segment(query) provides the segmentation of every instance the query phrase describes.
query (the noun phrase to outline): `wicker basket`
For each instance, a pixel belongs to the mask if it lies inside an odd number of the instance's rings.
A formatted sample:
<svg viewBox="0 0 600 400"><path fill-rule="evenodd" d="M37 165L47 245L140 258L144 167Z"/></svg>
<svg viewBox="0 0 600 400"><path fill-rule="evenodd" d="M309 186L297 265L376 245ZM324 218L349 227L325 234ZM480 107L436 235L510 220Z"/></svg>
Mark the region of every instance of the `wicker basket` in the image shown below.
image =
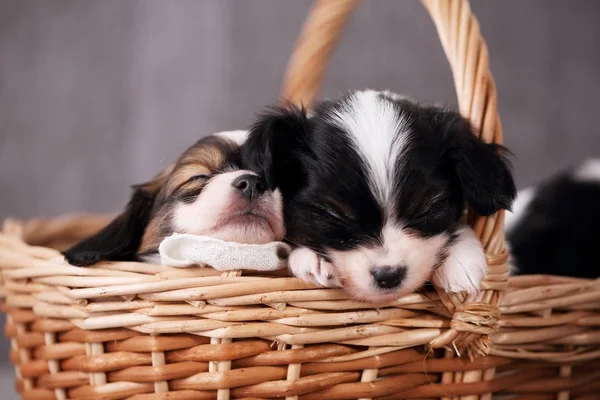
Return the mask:
<svg viewBox="0 0 600 400"><path fill-rule="evenodd" d="M490 272L476 298L431 291L409 295L378 309L349 299L342 290L313 287L289 277L229 273L220 275L211 269L180 269L140 263L105 263L88 269L66 265L58 250L104 225L108 218L79 216L24 222L7 220L0 236L0 265L7 335L11 341L11 358L17 374L16 387L24 399L86 398L91 399L258 399L379 399L430 398L491 399L494 393L517 399L600 399L600 282L547 276L508 277L503 232L503 212L487 218L470 218L486 249ZM485 141L500 143L502 138L494 84L488 68L487 49L466 0L423 0L437 28L453 72L461 113L473 123ZM326 62L357 0L322 0L317 2L305 25L289 68L283 95L310 105L323 75Z"/></svg>

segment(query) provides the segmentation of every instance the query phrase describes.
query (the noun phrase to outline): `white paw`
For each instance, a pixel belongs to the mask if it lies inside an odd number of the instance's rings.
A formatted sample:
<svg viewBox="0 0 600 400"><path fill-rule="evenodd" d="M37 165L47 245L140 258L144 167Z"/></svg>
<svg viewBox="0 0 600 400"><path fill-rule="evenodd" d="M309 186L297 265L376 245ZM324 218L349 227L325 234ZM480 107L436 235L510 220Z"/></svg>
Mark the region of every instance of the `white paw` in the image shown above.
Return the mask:
<svg viewBox="0 0 600 400"><path fill-rule="evenodd" d="M433 281L437 286L442 288L447 291L456 293L461 292L476 293L480 288L481 281L485 278L487 271L487 266L484 252L479 239L475 237L474 233L470 227L463 227L458 232L459 235L457 240L451 248L448 256L445 262L434 272Z"/></svg>
<svg viewBox="0 0 600 400"><path fill-rule="evenodd" d="M289 258L289 267L292 274L297 277L305 281L326 287L341 287L340 283L336 275L332 264L324 260L322 256L306 248L298 248L293 250Z"/></svg>

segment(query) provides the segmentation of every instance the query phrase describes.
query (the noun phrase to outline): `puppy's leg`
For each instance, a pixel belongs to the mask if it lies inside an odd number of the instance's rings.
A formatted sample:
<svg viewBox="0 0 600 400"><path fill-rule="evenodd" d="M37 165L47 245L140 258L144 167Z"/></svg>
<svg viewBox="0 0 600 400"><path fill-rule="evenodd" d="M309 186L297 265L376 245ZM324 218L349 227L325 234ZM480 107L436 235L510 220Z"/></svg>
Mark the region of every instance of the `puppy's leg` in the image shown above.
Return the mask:
<svg viewBox="0 0 600 400"><path fill-rule="evenodd" d="M322 256L307 248L302 247L293 250L289 258L289 266L291 273L295 276L300 278L305 281L327 287L339 287L341 286L335 272L334 268L332 264L324 260Z"/></svg>
<svg viewBox="0 0 600 400"><path fill-rule="evenodd" d="M487 272L487 266L484 252L480 242L471 228L464 226L457 232L458 236L456 241L451 247L448 256L442 265L434 273L433 280L435 284L449 292L460 292L465 291L469 293L474 293L478 291L481 283Z"/></svg>

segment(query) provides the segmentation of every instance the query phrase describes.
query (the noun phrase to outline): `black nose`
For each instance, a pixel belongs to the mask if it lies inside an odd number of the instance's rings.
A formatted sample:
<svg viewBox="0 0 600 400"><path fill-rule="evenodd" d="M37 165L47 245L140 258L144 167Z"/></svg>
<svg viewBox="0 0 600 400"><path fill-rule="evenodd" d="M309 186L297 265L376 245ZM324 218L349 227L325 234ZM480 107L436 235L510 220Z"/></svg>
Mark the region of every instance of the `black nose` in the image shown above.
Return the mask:
<svg viewBox="0 0 600 400"><path fill-rule="evenodd" d="M232 186L236 188L242 195L250 199L254 199L262 195L265 191L265 185L259 176L248 174L237 177L232 183Z"/></svg>
<svg viewBox="0 0 600 400"><path fill-rule="evenodd" d="M406 268L402 266L396 267L383 266L381 267L373 267L370 271L378 287L382 289L391 289L399 286L402 282L405 277L406 273Z"/></svg>

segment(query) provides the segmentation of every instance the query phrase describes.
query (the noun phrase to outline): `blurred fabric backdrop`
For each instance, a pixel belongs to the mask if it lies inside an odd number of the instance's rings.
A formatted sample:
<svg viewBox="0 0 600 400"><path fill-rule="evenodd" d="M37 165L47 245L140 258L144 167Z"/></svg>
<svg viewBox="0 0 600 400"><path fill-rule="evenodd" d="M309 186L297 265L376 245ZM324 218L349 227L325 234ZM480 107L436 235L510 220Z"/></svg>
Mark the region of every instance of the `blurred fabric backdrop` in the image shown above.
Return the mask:
<svg viewBox="0 0 600 400"><path fill-rule="evenodd" d="M311 0L176 0L81 1L73 0L1 0L0 5L0 217L52 216L73 211L116 212L126 203L129 185L152 177L199 137L218 131L248 127L256 111L277 99L286 64ZM478 17L491 54L491 67L496 80L506 145L513 151L515 172L520 188L586 157L600 155L600 136L597 128L600 85L600 54L597 40L600 36L600 2L593 0L472 0L472 7ZM455 104L451 74L429 16L418 1L366 0L354 14L330 66L321 96L334 96L349 89L370 88L395 90L431 103ZM7 360L8 343L0 343L2 360Z"/></svg>

